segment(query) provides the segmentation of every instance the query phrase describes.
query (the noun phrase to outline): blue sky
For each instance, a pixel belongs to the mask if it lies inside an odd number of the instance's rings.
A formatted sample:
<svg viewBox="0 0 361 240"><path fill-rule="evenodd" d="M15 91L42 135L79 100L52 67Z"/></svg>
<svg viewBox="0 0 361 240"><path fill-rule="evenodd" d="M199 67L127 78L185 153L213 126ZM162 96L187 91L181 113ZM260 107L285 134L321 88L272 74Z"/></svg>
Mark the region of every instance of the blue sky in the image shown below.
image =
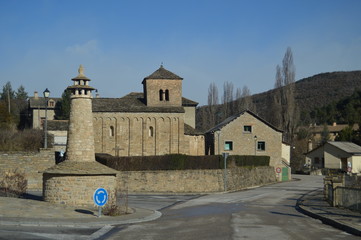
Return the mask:
<svg viewBox="0 0 361 240"><path fill-rule="evenodd" d="M281 63L287 47L291 47L296 68L296 80L324 72L361 70L361 1L357 0L284 0L195 0L30 0L0 0L0 88L9 80L15 90L22 84L31 97L34 91L42 92L48 87L53 97L60 97L65 88L72 83L70 79L76 76L79 65L83 64L86 76L93 80L89 83L97 89L102 97L120 97L130 92L142 92L142 79L151 74L163 63L165 68L184 78L183 83L183 96L198 102L202 105L207 103L208 86L215 81L221 95L224 81L232 82L235 88L248 87L253 94L269 90L274 86L276 65Z"/></svg>

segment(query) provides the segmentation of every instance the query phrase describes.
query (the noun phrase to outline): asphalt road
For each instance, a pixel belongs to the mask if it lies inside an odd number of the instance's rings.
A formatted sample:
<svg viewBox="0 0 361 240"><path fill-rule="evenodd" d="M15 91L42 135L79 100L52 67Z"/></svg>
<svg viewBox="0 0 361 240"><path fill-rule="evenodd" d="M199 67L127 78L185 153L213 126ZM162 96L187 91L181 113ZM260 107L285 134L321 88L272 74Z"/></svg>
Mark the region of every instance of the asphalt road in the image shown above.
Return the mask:
<svg viewBox="0 0 361 240"><path fill-rule="evenodd" d="M323 176L293 176L302 179L299 181L295 181L270 185L245 191L204 195L129 195L129 206L157 210L162 212L162 217L154 221L129 225L107 226L100 228L31 227L0 226L0 239L45 239L104 239L108 240L121 239L153 240L172 239L182 239L187 240L198 239L308 239L357 239L359 238L324 224L297 211L295 207L297 199L307 192L323 187Z"/></svg>
<svg viewBox="0 0 361 240"><path fill-rule="evenodd" d="M295 176L302 180L276 184L250 190L223 194L214 194L203 196L178 203L162 210L162 217L152 222L143 223L125 226L115 226L103 239L113 240L118 239L126 240L131 239L145 240L180 239L188 240L199 239L301 239L359 239L358 237L348 234L298 212L295 208L297 199L308 192L322 187L323 180L322 176Z"/></svg>

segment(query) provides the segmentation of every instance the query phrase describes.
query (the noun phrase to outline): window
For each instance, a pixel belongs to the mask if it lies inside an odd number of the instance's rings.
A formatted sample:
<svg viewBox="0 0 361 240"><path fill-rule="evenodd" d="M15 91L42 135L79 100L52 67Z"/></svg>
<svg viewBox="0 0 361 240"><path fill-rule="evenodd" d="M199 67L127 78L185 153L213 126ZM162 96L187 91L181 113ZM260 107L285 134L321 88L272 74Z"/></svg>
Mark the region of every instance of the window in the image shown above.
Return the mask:
<svg viewBox="0 0 361 240"><path fill-rule="evenodd" d="M48 103L49 108L50 107L54 107L55 106L55 102L53 100L49 100Z"/></svg>
<svg viewBox="0 0 361 240"><path fill-rule="evenodd" d="M250 125L245 125L244 128L244 132L247 133L251 133L252 131L252 126Z"/></svg>
<svg viewBox="0 0 361 240"><path fill-rule="evenodd" d="M162 89L160 90L159 91L159 100L162 101L163 101L163 93L164 93Z"/></svg>
<svg viewBox="0 0 361 240"><path fill-rule="evenodd" d="M232 151L233 149L233 142L231 141L225 141L224 150L228 151Z"/></svg>
<svg viewBox="0 0 361 240"><path fill-rule="evenodd" d="M114 127L112 126L110 126L110 132L109 133L112 138L114 135Z"/></svg>
<svg viewBox="0 0 361 240"><path fill-rule="evenodd" d="M169 101L169 90L167 90L169 89L165 90L165 100L168 101Z"/></svg>
<svg viewBox="0 0 361 240"><path fill-rule="evenodd" d="M257 150L260 151L265 151L265 146L266 148L265 143L264 141L258 141L257 144Z"/></svg>
<svg viewBox="0 0 361 240"><path fill-rule="evenodd" d="M149 137L153 137L154 133L154 129L151 125L149 128Z"/></svg>

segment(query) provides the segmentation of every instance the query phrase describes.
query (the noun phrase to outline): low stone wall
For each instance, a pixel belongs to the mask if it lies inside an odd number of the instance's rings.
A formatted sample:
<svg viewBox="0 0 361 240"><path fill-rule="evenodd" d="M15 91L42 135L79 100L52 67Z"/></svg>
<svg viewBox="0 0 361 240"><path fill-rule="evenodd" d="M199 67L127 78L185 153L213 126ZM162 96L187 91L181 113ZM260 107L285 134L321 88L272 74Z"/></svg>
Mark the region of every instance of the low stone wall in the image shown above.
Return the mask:
<svg viewBox="0 0 361 240"><path fill-rule="evenodd" d="M28 181L28 190L42 191L42 175L43 171L49 168L55 164L55 153L53 149L42 149L38 152L0 152L0 171L3 172L10 171L16 169L25 172L26 178Z"/></svg>
<svg viewBox="0 0 361 240"><path fill-rule="evenodd" d="M161 193L203 193L224 191L224 170L218 169L220 170L197 170L175 171L140 171L120 172L117 179L118 187L121 191L127 188L129 192L150 193L154 192ZM275 172L273 167L259 167L250 169L246 168L235 168L227 169L227 190L230 191L240 190L245 188L269 183L276 182Z"/></svg>
<svg viewBox="0 0 361 240"><path fill-rule="evenodd" d="M109 202L113 202L115 200L114 196L115 196L116 177L109 175L97 175L99 176L91 175L84 176L80 175L68 175L62 176L58 174L50 174L44 173L44 189L43 193L45 201L53 203L69 205L76 206L90 206L94 205L93 196L94 192L97 188L101 187L106 189L109 195Z"/></svg>

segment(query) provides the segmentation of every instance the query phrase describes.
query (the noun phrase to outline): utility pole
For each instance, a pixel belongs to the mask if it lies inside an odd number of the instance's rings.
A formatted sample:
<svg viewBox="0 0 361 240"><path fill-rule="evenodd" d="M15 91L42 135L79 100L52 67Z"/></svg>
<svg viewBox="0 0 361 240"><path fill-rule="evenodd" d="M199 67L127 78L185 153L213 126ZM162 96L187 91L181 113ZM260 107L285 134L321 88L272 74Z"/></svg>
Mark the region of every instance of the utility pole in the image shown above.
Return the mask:
<svg viewBox="0 0 361 240"><path fill-rule="evenodd" d="M11 111L10 107L11 109L10 98L10 90L8 87L7 91L8 103L8 109L9 115Z"/></svg>

